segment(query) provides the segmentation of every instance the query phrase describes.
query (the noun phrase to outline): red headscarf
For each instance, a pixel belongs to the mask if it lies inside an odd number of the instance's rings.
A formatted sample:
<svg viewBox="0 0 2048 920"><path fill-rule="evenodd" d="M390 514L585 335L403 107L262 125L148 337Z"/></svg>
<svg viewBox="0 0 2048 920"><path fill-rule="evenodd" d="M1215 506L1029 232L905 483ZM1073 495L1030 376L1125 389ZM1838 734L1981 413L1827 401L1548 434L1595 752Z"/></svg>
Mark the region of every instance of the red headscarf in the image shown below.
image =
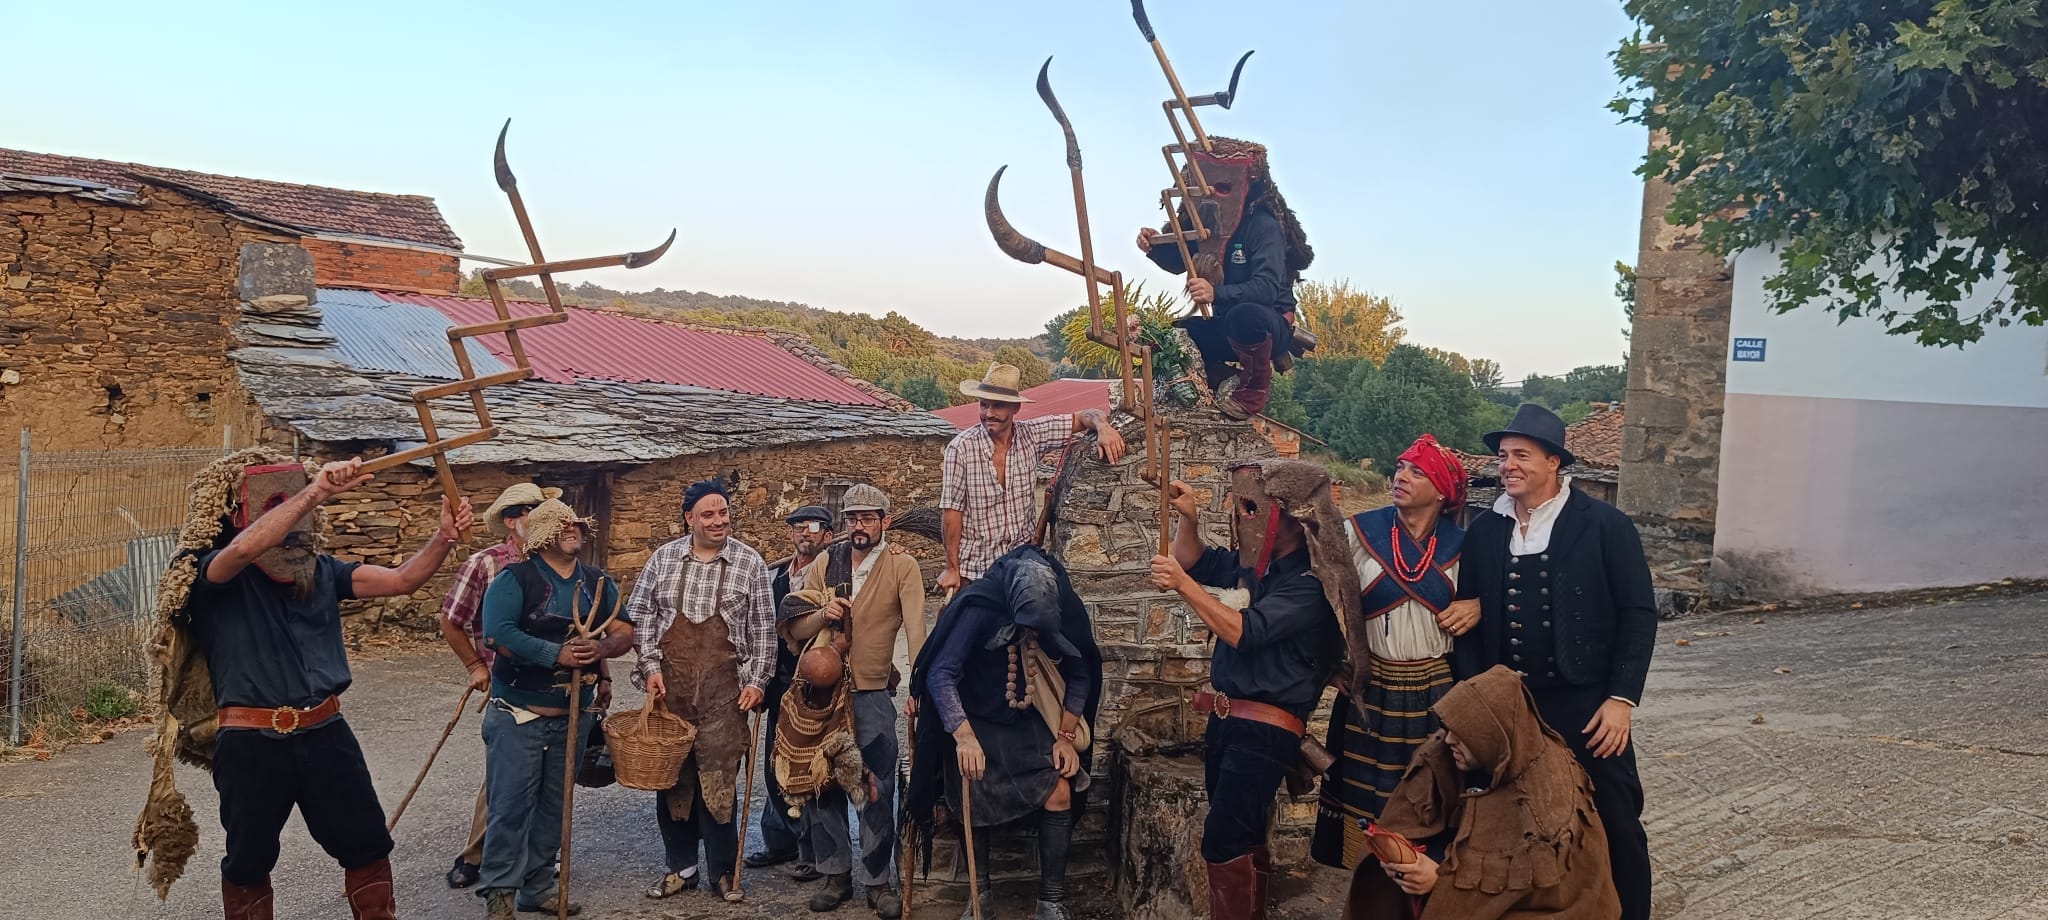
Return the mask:
<svg viewBox="0 0 2048 920"><path fill-rule="evenodd" d="M1467 473L1462 463L1454 452L1438 443L1433 435L1425 433L1397 458L1417 467L1445 499L1447 511L1464 505L1467 492Z"/></svg>

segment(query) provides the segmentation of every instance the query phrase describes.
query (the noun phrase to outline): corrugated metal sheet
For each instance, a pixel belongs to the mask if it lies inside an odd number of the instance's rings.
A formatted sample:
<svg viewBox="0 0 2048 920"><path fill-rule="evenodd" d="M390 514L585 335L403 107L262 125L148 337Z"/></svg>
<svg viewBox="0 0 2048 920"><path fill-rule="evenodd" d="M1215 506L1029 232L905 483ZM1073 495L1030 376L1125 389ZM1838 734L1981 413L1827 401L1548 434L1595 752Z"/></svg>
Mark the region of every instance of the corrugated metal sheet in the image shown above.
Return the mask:
<svg viewBox="0 0 2048 920"><path fill-rule="evenodd" d="M1106 412L1111 408L1110 391L1115 381L1071 378L1056 380L1022 391L1021 395L1032 400L1018 413L1017 420L1025 420L1056 415L1070 415L1090 408ZM979 423L978 405L972 403L939 410L933 412L962 431Z"/></svg>
<svg viewBox="0 0 2048 920"><path fill-rule="evenodd" d="M756 395L861 406L882 406L886 403L760 335L722 333L572 307L571 321L521 331L521 341L540 380L562 383L584 380L608 380L632 383L665 383ZM429 307L461 325L495 320L495 311L488 300L380 291L382 299ZM512 359L502 334L478 339L504 362ZM541 304L514 302L511 306L514 316L535 315L547 309Z"/></svg>
<svg viewBox="0 0 2048 920"><path fill-rule="evenodd" d="M452 324L446 316L427 307L391 301L372 292L346 289L319 289L316 304L323 314L322 328L337 339L331 347L354 367L420 377L453 380L462 378L447 341L446 331ZM465 343L475 370L479 375L501 372L509 368L481 344L473 340Z"/></svg>

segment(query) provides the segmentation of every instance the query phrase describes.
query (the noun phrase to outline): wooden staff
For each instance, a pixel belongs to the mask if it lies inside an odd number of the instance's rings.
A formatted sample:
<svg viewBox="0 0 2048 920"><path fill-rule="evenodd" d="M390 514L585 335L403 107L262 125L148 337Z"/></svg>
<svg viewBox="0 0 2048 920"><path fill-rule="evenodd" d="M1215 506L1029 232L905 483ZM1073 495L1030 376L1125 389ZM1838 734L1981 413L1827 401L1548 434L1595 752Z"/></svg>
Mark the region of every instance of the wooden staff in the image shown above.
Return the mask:
<svg viewBox="0 0 2048 920"><path fill-rule="evenodd" d="M970 887L970 906L974 920L984 920L979 899L978 867L975 852L971 815L971 802L970 779L963 774L962 779L962 839L967 851Z"/></svg>
<svg viewBox="0 0 2048 920"><path fill-rule="evenodd" d="M901 862L902 874L902 920L911 920L913 893L916 824L906 823L903 829L903 841ZM913 705L907 713L907 736L908 740L907 767L911 775L915 776L914 769L917 744L916 713L913 697ZM948 592L947 597L949 602L953 592Z"/></svg>
<svg viewBox="0 0 2048 920"><path fill-rule="evenodd" d="M582 709L581 696L583 668L571 668L568 689L569 711L566 738L560 845L561 852L560 869L556 899L558 920L566 920L569 916L569 896L571 875L573 802L580 736L579 716ZM624 593L620 591L611 610L601 620L597 619L607 578L600 575L587 619L580 607L581 601L580 581L572 595L572 622L575 633L581 638L601 637L612 620L616 618L624 599Z"/></svg>
<svg viewBox="0 0 2048 920"><path fill-rule="evenodd" d="M761 712L757 709L749 715L749 740L745 754L742 778L745 789L742 810L740 814L733 877L733 891L740 891L740 878L745 863L744 856L748 818L750 814L753 788L753 774L756 763L756 750L760 737Z"/></svg>
<svg viewBox="0 0 2048 920"><path fill-rule="evenodd" d="M474 691L473 687L465 686L455 711L406 794L397 807L387 823L387 833L393 829L420 788L436 758L455 728L467 706L467 702Z"/></svg>

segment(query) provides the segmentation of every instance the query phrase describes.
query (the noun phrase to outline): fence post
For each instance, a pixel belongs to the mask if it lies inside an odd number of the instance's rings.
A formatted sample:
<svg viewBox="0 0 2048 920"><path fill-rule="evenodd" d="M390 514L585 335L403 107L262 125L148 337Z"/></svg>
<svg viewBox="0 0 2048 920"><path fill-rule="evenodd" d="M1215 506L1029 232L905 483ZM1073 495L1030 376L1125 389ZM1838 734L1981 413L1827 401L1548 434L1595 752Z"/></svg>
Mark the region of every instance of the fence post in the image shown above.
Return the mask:
<svg viewBox="0 0 2048 920"><path fill-rule="evenodd" d="M30 429L21 430L18 474L16 534L14 559L10 686L10 746L19 747L23 742L23 699L25 684L23 672L26 593L26 566L29 499L29 471L31 456Z"/></svg>

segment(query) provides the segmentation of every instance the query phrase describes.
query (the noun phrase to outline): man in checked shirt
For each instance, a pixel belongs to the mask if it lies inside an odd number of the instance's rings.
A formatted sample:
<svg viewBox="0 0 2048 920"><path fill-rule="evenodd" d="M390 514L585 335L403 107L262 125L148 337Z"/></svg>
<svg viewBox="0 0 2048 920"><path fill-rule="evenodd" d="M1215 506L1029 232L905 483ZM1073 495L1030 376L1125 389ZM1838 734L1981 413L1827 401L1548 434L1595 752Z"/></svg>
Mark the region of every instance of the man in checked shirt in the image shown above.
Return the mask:
<svg viewBox="0 0 2048 920"><path fill-rule="evenodd" d="M734 820L738 785L752 780L740 773L742 759L752 743L745 714L761 705L776 662L776 614L769 570L758 551L733 538L729 498L725 487L714 479L690 484L682 506L686 535L655 550L635 585L627 604L640 661L632 679L674 714L697 727L696 741L675 786L657 794L656 815L666 853L667 873L644 893L651 899L666 898L700 886L698 849L701 842L712 893L734 903L743 897L734 883L738 843Z"/></svg>
<svg viewBox="0 0 2048 920"><path fill-rule="evenodd" d="M1040 456L1064 445L1074 432L1094 430L1102 459L1115 464L1125 455L1125 443L1104 412L1095 409L1018 421L1016 417L1029 400L1019 393L1020 371L1012 365L994 364L981 381L962 381L960 391L979 400L980 424L961 432L945 447L940 498L946 566L936 583L942 591L956 590L982 576L996 560L1012 550L1033 540L1037 514L1034 475Z"/></svg>

